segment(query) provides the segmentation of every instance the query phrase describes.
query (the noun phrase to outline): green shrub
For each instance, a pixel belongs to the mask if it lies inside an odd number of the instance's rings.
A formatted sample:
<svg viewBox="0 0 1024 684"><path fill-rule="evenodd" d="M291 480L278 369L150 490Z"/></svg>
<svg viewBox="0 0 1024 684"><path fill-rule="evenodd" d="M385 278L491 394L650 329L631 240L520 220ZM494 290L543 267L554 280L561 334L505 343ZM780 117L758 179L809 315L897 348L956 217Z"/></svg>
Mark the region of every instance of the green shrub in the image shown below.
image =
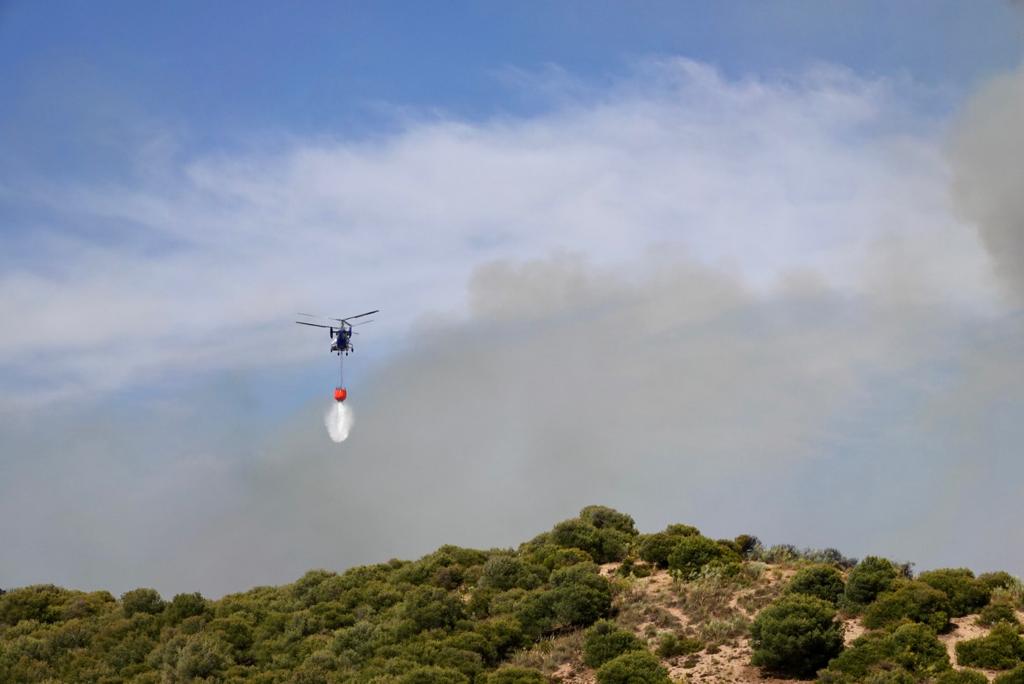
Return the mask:
<svg viewBox="0 0 1024 684"><path fill-rule="evenodd" d="M188 618L203 615L207 609L207 603L200 593L197 592L193 593L183 593L175 595L170 603L165 606L165 613L169 621L173 624L179 623Z"/></svg>
<svg viewBox="0 0 1024 684"><path fill-rule="evenodd" d="M735 537L734 542L739 551L740 555L745 558L749 558L751 555L761 544L761 543L757 536L742 534Z"/></svg>
<svg viewBox="0 0 1024 684"><path fill-rule="evenodd" d="M1019 666L1009 671L998 676L993 680L993 684L1024 684L1024 666Z"/></svg>
<svg viewBox="0 0 1024 684"><path fill-rule="evenodd" d="M983 626L992 626L998 623L1003 622L1019 627L1020 624L1014 607L1011 603L1005 600L993 601L982 609L979 616L978 623Z"/></svg>
<svg viewBox="0 0 1024 684"><path fill-rule="evenodd" d="M631 538L629 534L612 527L598 528L588 522L575 518L558 523L550 533L549 540L557 546L580 549L586 552L598 563L604 563L622 560L626 556Z"/></svg>
<svg viewBox="0 0 1024 684"><path fill-rule="evenodd" d="M1011 589L1020 584L1020 580L1005 571L998 571L980 574L977 580L988 588L993 591L997 589Z"/></svg>
<svg viewBox="0 0 1024 684"><path fill-rule="evenodd" d="M165 604L160 595L155 589L147 588L138 588L124 593L121 598L122 608L127 618L137 613L152 614L158 614L164 610Z"/></svg>
<svg viewBox="0 0 1024 684"><path fill-rule="evenodd" d="M787 588L788 593L794 593L810 595L835 604L843 594L845 586L840 572L834 567L826 565L813 565L800 569L794 576Z"/></svg>
<svg viewBox="0 0 1024 684"><path fill-rule="evenodd" d="M892 668L890 669L881 669L870 672L864 679L864 684L916 684L915 678L909 673L901 668Z"/></svg>
<svg viewBox="0 0 1024 684"><path fill-rule="evenodd" d="M29 586L10 590L0 597L0 625L15 625L22 620L33 620L45 623L55 622L59 620L65 603L71 598L73 592L49 584Z"/></svg>
<svg viewBox="0 0 1024 684"><path fill-rule="evenodd" d="M478 679L483 684L546 684L547 680L539 671L529 668L510 666L505 666L495 671L485 675Z"/></svg>
<svg viewBox="0 0 1024 684"><path fill-rule="evenodd" d="M639 555L641 559L658 567L663 569L668 567L668 556L679 542L680 538L663 532L645 535L641 539L639 549Z"/></svg>
<svg viewBox="0 0 1024 684"><path fill-rule="evenodd" d="M579 564L552 572L550 583L554 586L548 593L555 627L572 626L588 626L600 618L607 616L611 609L611 587L608 581L599 575L595 565Z"/></svg>
<svg viewBox="0 0 1024 684"><path fill-rule="evenodd" d="M752 663L774 672L799 677L808 677L824 666L841 651L843 646L842 627L836 620L836 608L826 601L808 595L794 594L785 596L759 613L751 626Z"/></svg>
<svg viewBox="0 0 1024 684"><path fill-rule="evenodd" d="M564 548L551 543L543 543L524 548L520 556L531 564L540 566L549 571L581 563L593 563L594 559L590 554L580 548Z"/></svg>
<svg viewBox="0 0 1024 684"><path fill-rule="evenodd" d="M410 671L398 678L398 684L469 684L469 678L457 670L449 668L434 666L421 666Z"/></svg>
<svg viewBox="0 0 1024 684"><path fill-rule="evenodd" d="M579 516L580 520L593 526L598 529L613 529L633 537L638 534L633 517L604 506L590 505L580 511Z"/></svg>
<svg viewBox="0 0 1024 684"><path fill-rule="evenodd" d="M1015 627L1004 623L999 623L994 626L988 635L984 637L959 642L956 646L958 662L962 665L993 669L1009 669L1014 667L1024 660L1024 642L1018 634Z"/></svg>
<svg viewBox="0 0 1024 684"><path fill-rule="evenodd" d="M852 681L861 681L871 673L885 667L895 665L906 671L923 677L946 671L950 666L947 651L932 629L923 624L907 623L892 631L870 632L860 637L829 663L828 672L832 675L844 675Z"/></svg>
<svg viewBox="0 0 1024 684"><path fill-rule="evenodd" d="M607 620L600 620L584 632L583 662L591 667L596 668L626 652L645 649L645 644L632 634L618 627L614 622Z"/></svg>
<svg viewBox="0 0 1024 684"><path fill-rule="evenodd" d="M548 574L545 568L530 564L518 557L510 554L494 555L483 564L481 575L478 583L480 587L491 588L503 591L514 588L531 589L538 587L544 582Z"/></svg>
<svg viewBox="0 0 1024 684"><path fill-rule="evenodd" d="M668 556L668 565L673 574L682 579L687 580L696 578L706 566L722 566L739 563L739 557L735 552L708 538L701 536L693 536L681 538Z"/></svg>
<svg viewBox="0 0 1024 684"><path fill-rule="evenodd" d="M427 629L451 629L457 621L464 617L465 612L463 603L457 597L442 589L430 586L419 586L408 593L402 605L404 617L412 622L417 632Z"/></svg>
<svg viewBox="0 0 1024 684"><path fill-rule="evenodd" d="M578 564L553 572L550 579L551 589L531 592L518 601L514 610L516 618L522 626L523 632L531 638L537 638L542 634L570 627L585 627L608 615L611 609L611 587L608 581L599 575L597 566L590 564Z"/></svg>
<svg viewBox="0 0 1024 684"><path fill-rule="evenodd" d="M823 564L843 569L849 569L853 567L857 564L857 560L844 556L839 550L832 548L827 548L823 549L805 549L801 554L803 559L814 563Z"/></svg>
<svg viewBox="0 0 1024 684"><path fill-rule="evenodd" d="M880 594L890 589L898 576L898 572L895 566L888 560L881 558L869 556L855 566L849 573L844 593L844 602L848 607L856 609L871 603Z"/></svg>
<svg viewBox="0 0 1024 684"><path fill-rule="evenodd" d="M700 536L700 530L694 526L677 523L668 525L664 531L667 535L678 537L683 537Z"/></svg>
<svg viewBox="0 0 1024 684"><path fill-rule="evenodd" d="M224 669L233 663L230 653L230 647L216 637L202 634L195 634L187 638L177 657L175 670L180 681L191 681L198 678L214 677L221 673Z"/></svg>
<svg viewBox="0 0 1024 684"><path fill-rule="evenodd" d="M699 530L695 527L682 524L674 524L668 526L664 531L641 536L639 546L639 555L641 559L663 569L668 567L668 557L682 538L701 536Z"/></svg>
<svg viewBox="0 0 1024 684"><path fill-rule="evenodd" d="M941 591L945 592L948 597L952 617L958 617L977 611L989 601L991 590L986 584L978 581L969 569L960 568L958 569L941 569L921 573L917 579Z"/></svg>
<svg viewBox="0 0 1024 684"><path fill-rule="evenodd" d="M626 653L615 658L602 665L597 672L597 680L599 684L670 684L667 670L662 666L658 658L646 650Z"/></svg>
<svg viewBox="0 0 1024 684"><path fill-rule="evenodd" d="M871 629L875 629L894 625L905 619L926 624L937 632L945 631L949 624L950 605L946 593L921 582L901 580L894 585L895 591L886 592L877 597L875 601L864 611L863 625Z"/></svg>
<svg viewBox="0 0 1024 684"><path fill-rule="evenodd" d="M703 650L704 644L698 639L686 637L680 637L674 633L670 632L664 634L660 637L657 649L657 654L663 658L671 658L683 655L689 655Z"/></svg>
<svg viewBox="0 0 1024 684"><path fill-rule="evenodd" d="M949 669L939 674L934 680L934 684L988 684L988 678L982 673L976 670L968 669Z"/></svg>

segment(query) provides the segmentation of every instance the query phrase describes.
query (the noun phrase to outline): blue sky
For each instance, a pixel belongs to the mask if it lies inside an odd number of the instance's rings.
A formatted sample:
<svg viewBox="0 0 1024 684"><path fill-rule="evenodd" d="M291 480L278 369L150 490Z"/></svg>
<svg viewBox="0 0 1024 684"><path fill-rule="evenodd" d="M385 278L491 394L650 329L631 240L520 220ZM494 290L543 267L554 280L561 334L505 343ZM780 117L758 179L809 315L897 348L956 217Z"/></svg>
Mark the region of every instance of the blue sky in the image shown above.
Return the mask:
<svg viewBox="0 0 1024 684"><path fill-rule="evenodd" d="M1024 406L1018 310L1024 305L1023 209L1016 190L1024 101L1024 13L1007 2L807 2L692 3L118 3L0 3L0 315L12 322L0 339L0 524L0 587L42 581L119 590L141 585L216 593L295 578L311 566L337 567L426 552L442 543L513 544L591 502L609 503L634 514L644 529L687 520L719 536L751 531L769 540L888 554L928 566L951 563L1024 572L1024 555L970 532L984 520L996 539L1011 534L1003 515L1018 492L1020 428L1005 418ZM384 314L360 336L348 376L357 427L341 448L325 440L321 415L336 371L324 337L290 324L296 309L344 314L380 307ZM722 491L745 491L745 498L723 508ZM973 541L951 548L948 533Z"/></svg>
<svg viewBox="0 0 1024 684"><path fill-rule="evenodd" d="M820 2L786 0L782 2L646 3L583 2L545 3L309 3L300 10L282 3L178 3L156 6L127 2L46 4L9 1L0 16L0 74L9 102L1 116L5 167L16 173L119 175L127 172L122 142L143 139L156 126L175 130L188 153L246 146L252 134L365 136L395 126L407 107L416 114L435 110L469 119L530 113L551 103L515 87L514 72L559 68L586 82L601 85L636 61L659 55L682 55L712 64L731 76L765 75L795 69L815 61L842 64L864 75L902 75L930 86L959 93L987 74L1017 65L1022 53L1021 23L1009 3L992 1Z"/></svg>

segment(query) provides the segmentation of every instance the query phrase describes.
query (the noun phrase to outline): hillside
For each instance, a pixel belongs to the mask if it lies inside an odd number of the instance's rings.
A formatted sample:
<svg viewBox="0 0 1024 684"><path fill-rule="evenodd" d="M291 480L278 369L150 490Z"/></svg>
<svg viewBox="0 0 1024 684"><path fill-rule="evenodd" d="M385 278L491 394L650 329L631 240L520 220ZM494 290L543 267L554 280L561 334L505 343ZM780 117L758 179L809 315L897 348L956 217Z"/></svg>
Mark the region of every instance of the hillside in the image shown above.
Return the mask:
<svg viewBox="0 0 1024 684"><path fill-rule="evenodd" d="M869 556L858 564L835 551L798 550L788 546L764 547L752 536L713 541L687 525L673 525L661 532L639 535L630 516L596 505L514 549L476 550L445 546L417 561L392 561L336 573L316 569L290 585L257 588L215 600L184 593L165 601L154 589L134 589L117 598L106 592L80 592L47 585L10 589L0 597L0 682L371 682L403 684L507 684L551 682L617 684L688 682L772 682L816 678L827 683L1024 683L1024 642L1019 633L1024 618L1021 582L1005 573L974 574L961 568L912 575L910 568Z"/></svg>

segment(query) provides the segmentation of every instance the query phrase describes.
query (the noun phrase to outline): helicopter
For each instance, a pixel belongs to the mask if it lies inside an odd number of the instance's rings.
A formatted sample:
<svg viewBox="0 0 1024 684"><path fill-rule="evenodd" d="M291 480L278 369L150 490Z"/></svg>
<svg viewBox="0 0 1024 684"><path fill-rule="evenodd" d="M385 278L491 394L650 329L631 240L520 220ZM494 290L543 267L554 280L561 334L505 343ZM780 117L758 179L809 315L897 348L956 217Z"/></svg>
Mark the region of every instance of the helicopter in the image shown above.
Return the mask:
<svg viewBox="0 0 1024 684"><path fill-rule="evenodd" d="M328 329L331 340L330 352L339 354L339 385L335 388L334 397L336 402L343 402L347 397L347 390L344 386L343 365L345 356L355 351L352 341L352 337L357 334L352 327L372 322L373 319L352 323L350 322L379 312L379 309L344 318L334 318L305 313L297 313L298 316L319 320L324 322L317 322L298 320L294 323L314 327Z"/></svg>

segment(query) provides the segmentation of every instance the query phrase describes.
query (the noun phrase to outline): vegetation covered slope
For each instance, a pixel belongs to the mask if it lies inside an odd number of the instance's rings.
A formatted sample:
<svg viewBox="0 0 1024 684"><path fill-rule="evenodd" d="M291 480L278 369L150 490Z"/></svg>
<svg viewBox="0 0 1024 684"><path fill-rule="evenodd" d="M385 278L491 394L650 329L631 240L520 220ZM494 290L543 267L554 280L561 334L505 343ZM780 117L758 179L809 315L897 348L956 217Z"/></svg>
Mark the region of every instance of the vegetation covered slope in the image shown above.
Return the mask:
<svg viewBox="0 0 1024 684"><path fill-rule="evenodd" d="M313 570L291 585L258 588L213 601L196 594L179 594L167 602L153 589L135 589L117 599L106 592L85 593L47 585L10 589L0 597L0 682L378 682L382 684L511 684L556 681L607 684L758 681L802 678L840 684L898 682L983 683L995 677L999 684L1024 683L1024 640L1020 635L1022 583L1005 573L975 574L959 568L912 575L910 569L876 557L856 563L835 551L800 551L788 546L765 548L752 536L713 541L687 525L673 525L661 532L641 536L628 515L595 505L514 550L477 550L446 546L417 561L392 561L337 573Z"/></svg>

